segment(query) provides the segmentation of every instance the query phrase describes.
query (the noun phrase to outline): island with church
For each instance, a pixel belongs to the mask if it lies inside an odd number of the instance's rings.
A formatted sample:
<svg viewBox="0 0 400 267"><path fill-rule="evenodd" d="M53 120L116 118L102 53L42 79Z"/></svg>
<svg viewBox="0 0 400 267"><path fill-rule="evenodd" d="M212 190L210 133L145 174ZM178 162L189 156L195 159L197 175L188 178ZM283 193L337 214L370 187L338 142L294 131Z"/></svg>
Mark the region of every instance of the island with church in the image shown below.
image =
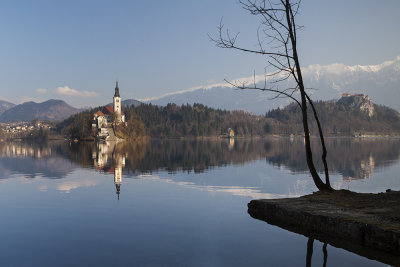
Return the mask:
<svg viewBox="0 0 400 267"><path fill-rule="evenodd" d="M138 140L147 137L145 127L141 119L136 115L135 108L132 104L124 107L119 88L118 81L116 82L112 104L88 109L75 114L56 125L56 129L59 133L64 135L67 139L79 141L104 141L117 142L125 140Z"/></svg>
<svg viewBox="0 0 400 267"><path fill-rule="evenodd" d="M71 116L55 126L55 132L64 138L71 140L88 141L105 141L138 140L144 138L202 138L206 137L217 138L222 137L232 139L246 137L284 136L289 137L303 137L301 114L294 102L283 108L271 109L264 115L258 115L236 110L232 111L213 108L198 103L177 105L172 103L163 106L150 103L142 103L133 99L122 101L121 92L118 82L116 80L112 103L107 105L82 111ZM348 94L344 93L339 100L318 101L314 104L319 113L320 121L324 126L324 136L344 136L361 138L399 136L400 130L400 116L398 112L388 107L374 104L368 95L362 94ZM318 127L315 121L310 121L309 127L312 136L318 134Z"/></svg>
<svg viewBox="0 0 400 267"><path fill-rule="evenodd" d="M119 126L127 126L127 122L125 122L125 115L122 111L122 103L119 91L118 81L116 81L116 85L113 100L113 106L105 106L101 109L99 109L93 114L92 127L93 131L96 132L96 139L98 140L117 141L121 139L116 132L116 128Z"/></svg>

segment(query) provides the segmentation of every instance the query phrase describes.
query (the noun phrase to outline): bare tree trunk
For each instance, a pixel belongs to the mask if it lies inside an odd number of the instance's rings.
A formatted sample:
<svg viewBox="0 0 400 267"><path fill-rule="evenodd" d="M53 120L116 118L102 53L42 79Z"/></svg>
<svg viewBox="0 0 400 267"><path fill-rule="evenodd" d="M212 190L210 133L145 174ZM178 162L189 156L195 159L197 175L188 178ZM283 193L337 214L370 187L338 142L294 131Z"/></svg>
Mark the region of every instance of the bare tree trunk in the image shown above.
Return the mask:
<svg viewBox="0 0 400 267"><path fill-rule="evenodd" d="M331 187L330 182L328 168L326 157L327 157L327 151L325 143L322 129L317 112L313 103L313 102L308 95L307 93L306 96L312 108L314 117L316 121L318 128L320 140L323 152L322 155L322 159L324 166L325 178L325 182L326 186L331 188L333 190Z"/></svg>
<svg viewBox="0 0 400 267"><path fill-rule="evenodd" d="M284 96L293 100L301 109L305 143L306 157L308 167L313 180L317 188L322 191L333 191L329 179L329 172L326 158L327 154L322 128L318 115L313 103L307 94L304 86L300 64L297 49L297 36L296 29L302 28L295 24L295 17L299 9L300 1L280 0L274 2L271 0L238 0L241 5L253 15L258 15L262 17L261 28L258 32L258 49L250 49L236 45L236 41L238 34L232 35L227 31L223 31L224 26L221 22L218 28L219 32L218 38L209 37L219 47L233 49L244 52L261 55L269 57L268 66L273 68L274 72L265 75L264 87L257 86L254 73L254 86L250 86L245 83L237 82L226 82L239 89L249 89L265 91L276 93L275 98ZM310 137L307 108L309 102L318 126L319 136L322 148L322 159L324 167L325 179L325 184L322 180L316 169L313 159ZM290 79L293 79L295 83L294 87L289 86L285 89L278 88L277 84ZM264 48L264 43L260 38L259 33L263 33L268 41L269 48ZM267 81L271 76L274 79L270 81L271 87L267 87Z"/></svg>
<svg viewBox="0 0 400 267"><path fill-rule="evenodd" d="M289 35L292 45L292 54L293 60L295 64L297 75L297 81L300 92L301 100L301 106L302 118L304 133L306 154L307 164L314 182L318 189L322 191L331 191L332 189L330 185L324 184L316 170L313 160L310 140L310 136L308 122L307 107L307 103L306 94L303 81L300 65L297 53L297 48L295 32L295 25L293 25L294 21L294 17L291 11L291 6L289 0L286 0L285 9Z"/></svg>

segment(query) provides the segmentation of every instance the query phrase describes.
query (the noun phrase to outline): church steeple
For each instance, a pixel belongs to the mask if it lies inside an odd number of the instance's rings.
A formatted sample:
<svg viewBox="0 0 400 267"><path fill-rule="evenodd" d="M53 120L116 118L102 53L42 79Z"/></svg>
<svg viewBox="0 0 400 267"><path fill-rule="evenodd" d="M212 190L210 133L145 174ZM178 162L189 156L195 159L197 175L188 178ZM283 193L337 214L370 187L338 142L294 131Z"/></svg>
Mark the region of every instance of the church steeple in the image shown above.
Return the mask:
<svg viewBox="0 0 400 267"><path fill-rule="evenodd" d="M120 190L121 184L115 184L116 188L116 192L118 200L120 199Z"/></svg>
<svg viewBox="0 0 400 267"><path fill-rule="evenodd" d="M113 111L116 117L115 116L114 122L118 123L117 124L125 122L125 117L123 113L122 112L122 103L119 90L118 81L117 79L115 89L115 93L113 98L113 102L114 108L113 106Z"/></svg>
<svg viewBox="0 0 400 267"><path fill-rule="evenodd" d="M115 93L113 99L114 108L114 112L117 116L117 122L121 122L121 98L119 92L118 81L116 81Z"/></svg>
<svg viewBox="0 0 400 267"><path fill-rule="evenodd" d="M118 81L116 81L116 84L114 97L120 97L118 83Z"/></svg>

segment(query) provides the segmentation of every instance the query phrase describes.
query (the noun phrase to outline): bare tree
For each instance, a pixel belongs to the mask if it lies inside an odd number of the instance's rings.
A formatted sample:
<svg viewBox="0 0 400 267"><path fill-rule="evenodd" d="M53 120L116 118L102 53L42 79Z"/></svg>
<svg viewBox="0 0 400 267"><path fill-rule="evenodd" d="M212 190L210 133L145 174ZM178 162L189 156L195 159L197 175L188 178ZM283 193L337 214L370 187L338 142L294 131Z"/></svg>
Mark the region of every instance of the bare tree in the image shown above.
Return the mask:
<svg viewBox="0 0 400 267"><path fill-rule="evenodd" d="M321 125L314 105L304 85L297 49L297 32L301 27L296 25L295 18L298 13L301 1L280 0L244 0L238 1L246 11L253 15L261 17L261 21L257 36L258 41L257 48L253 49L248 49L237 44L238 34L233 35L223 27L222 20L218 28L218 37L209 37L218 47L238 50L244 52L266 56L268 64L265 69L263 86L257 85L256 76L254 72L254 80L253 84L243 83L239 81L227 81L229 84L238 89L246 89L266 91L275 93L274 98L287 97L291 99L299 106L302 113L302 119L304 132L306 157L309 170L315 184L320 191L334 191L330 185L328 168L326 159L327 152ZM324 167L325 179L325 184L322 180L315 167L312 155L308 122L309 121L307 111L308 105L311 107L313 115L317 123L322 150L322 159ZM284 84L284 89L279 87Z"/></svg>

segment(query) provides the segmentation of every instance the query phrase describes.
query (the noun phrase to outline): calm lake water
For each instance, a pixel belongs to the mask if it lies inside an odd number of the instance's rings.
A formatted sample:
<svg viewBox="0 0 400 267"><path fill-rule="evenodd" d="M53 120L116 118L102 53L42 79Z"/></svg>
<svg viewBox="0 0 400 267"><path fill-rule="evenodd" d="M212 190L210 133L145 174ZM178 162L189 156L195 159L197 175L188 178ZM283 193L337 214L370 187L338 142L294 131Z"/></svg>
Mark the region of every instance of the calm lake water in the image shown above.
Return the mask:
<svg viewBox="0 0 400 267"><path fill-rule="evenodd" d="M285 139L248 140L188 141L175 140L159 141L155 140L140 144L90 143L52 143L40 145L17 142L0 144L0 266L305 266L308 238L252 218L247 214L247 204L251 199L268 198L295 197L311 193L316 189L308 173L301 139ZM361 192L382 192L389 188L400 191L400 139L366 140L343 138L327 140L332 184L337 189L341 188ZM380 266L385 265L327 244L327 266ZM313 249L312 266L323 266L323 244L315 240ZM318 168L322 171L322 163L317 163Z"/></svg>

